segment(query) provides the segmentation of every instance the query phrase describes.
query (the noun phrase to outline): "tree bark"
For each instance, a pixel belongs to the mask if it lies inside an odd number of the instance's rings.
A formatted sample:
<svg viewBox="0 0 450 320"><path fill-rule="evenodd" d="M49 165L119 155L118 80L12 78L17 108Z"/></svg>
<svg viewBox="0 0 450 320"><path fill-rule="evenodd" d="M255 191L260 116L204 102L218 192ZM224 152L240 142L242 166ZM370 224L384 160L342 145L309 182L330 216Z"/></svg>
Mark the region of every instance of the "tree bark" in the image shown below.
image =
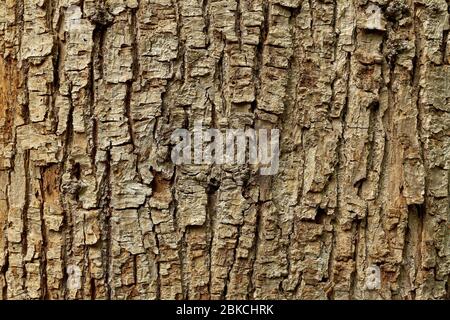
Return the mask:
<svg viewBox="0 0 450 320"><path fill-rule="evenodd" d="M14 299L450 299L450 228L450 51L449 22L450 0L351 0L1 0L0 9L0 298ZM191 129L200 119L206 128L267 128L280 130L280 169L277 175L264 176L252 165L173 165L171 134L177 128Z"/></svg>

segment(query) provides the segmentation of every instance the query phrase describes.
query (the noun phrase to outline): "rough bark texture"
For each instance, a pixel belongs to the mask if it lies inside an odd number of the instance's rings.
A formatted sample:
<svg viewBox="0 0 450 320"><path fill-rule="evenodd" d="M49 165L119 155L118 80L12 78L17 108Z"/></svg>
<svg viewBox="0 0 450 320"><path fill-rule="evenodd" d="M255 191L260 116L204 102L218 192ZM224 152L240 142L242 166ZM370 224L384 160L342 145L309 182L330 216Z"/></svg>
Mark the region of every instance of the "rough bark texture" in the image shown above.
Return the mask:
<svg viewBox="0 0 450 320"><path fill-rule="evenodd" d="M449 299L450 267L449 192L450 160L450 73L449 0L98 0L0 0L0 296L4 299L298 299ZM279 128L281 132L280 173L264 178L252 166L174 166L170 160L172 130L193 127L196 119L213 128Z"/></svg>

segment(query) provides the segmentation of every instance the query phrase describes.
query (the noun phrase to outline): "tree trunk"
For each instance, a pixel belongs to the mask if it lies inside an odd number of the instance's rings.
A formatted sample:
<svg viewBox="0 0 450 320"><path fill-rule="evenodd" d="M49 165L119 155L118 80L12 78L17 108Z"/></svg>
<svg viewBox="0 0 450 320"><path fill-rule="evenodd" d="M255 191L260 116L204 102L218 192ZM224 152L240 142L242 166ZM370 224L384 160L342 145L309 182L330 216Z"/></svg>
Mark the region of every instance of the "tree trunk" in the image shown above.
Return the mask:
<svg viewBox="0 0 450 320"><path fill-rule="evenodd" d="M308 0L1 0L0 9L0 294L3 299L444 299L450 298L450 197L450 73L449 0L380 0L374 1ZM205 128L280 129L280 166L276 175L262 175L257 166L248 164L176 165L171 161L172 131L181 128L192 129L200 119Z"/></svg>

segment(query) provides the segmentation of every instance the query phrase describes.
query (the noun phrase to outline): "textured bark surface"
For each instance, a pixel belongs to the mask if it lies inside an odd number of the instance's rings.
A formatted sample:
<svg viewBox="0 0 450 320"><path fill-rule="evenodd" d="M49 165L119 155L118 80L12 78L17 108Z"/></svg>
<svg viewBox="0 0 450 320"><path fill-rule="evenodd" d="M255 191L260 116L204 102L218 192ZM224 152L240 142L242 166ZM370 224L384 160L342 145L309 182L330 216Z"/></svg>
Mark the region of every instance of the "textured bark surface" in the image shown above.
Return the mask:
<svg viewBox="0 0 450 320"><path fill-rule="evenodd" d="M450 173L450 73L449 0L111 0L0 0L0 298L9 299L449 299L450 293L449 177ZM280 128L280 172L274 176L261 176L252 165L174 166L170 159L172 131L178 128L192 128L197 119L213 128Z"/></svg>

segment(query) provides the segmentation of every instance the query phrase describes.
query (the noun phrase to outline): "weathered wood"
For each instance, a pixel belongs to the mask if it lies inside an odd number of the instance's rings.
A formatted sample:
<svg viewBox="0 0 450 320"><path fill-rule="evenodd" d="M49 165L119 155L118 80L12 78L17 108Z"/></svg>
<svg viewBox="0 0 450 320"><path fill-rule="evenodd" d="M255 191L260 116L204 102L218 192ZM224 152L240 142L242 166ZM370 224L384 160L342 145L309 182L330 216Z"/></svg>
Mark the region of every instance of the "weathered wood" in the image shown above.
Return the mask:
<svg viewBox="0 0 450 320"><path fill-rule="evenodd" d="M407 299L448 299L450 295L450 186L450 73L449 0L348 0L2 0L0 4L0 294L3 299ZM178 128L192 129L200 119L205 127L224 129L266 128L280 130L280 170L275 176L262 176L250 165L174 165L171 160L171 133Z"/></svg>

